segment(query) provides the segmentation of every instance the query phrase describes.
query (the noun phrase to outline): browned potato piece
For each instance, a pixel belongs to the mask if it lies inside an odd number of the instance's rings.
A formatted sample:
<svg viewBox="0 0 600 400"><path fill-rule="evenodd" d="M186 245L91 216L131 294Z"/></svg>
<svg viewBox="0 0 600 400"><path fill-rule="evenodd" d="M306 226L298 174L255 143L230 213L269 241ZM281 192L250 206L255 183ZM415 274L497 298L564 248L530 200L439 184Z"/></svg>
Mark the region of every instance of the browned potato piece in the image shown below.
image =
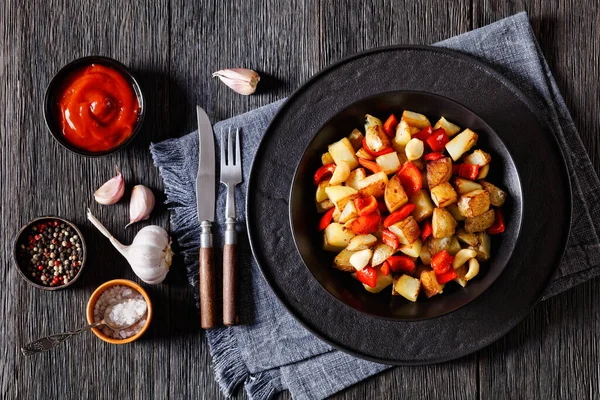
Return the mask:
<svg viewBox="0 0 600 400"><path fill-rule="evenodd" d="M408 202L408 197L405 192L401 183L400 178L396 173L389 181L385 189L384 198L387 209L391 213L397 210Z"/></svg>
<svg viewBox="0 0 600 400"><path fill-rule="evenodd" d="M414 160L410 161L421 171L423 171L426 169L426 165L425 161L421 158L419 159Z"/></svg>
<svg viewBox="0 0 600 400"><path fill-rule="evenodd" d="M328 196L326 192L325 193L325 188L329 186L330 180L324 180L319 183L316 192L315 199L317 203L323 202L324 201L328 199Z"/></svg>
<svg viewBox="0 0 600 400"><path fill-rule="evenodd" d="M349 242L356 235L350 229L346 229L343 225L333 222L327 226L324 232L324 237L323 248L325 251L336 252L340 252L345 249Z"/></svg>
<svg viewBox="0 0 600 400"><path fill-rule="evenodd" d="M420 280L421 286L426 296L429 298L435 295L442 293L444 286L438 283L436 276L434 271L423 271L420 276Z"/></svg>
<svg viewBox="0 0 600 400"><path fill-rule="evenodd" d="M480 168L479 175L478 173L477 179L485 179L487 176L489 172L490 166L490 164L488 164Z"/></svg>
<svg viewBox="0 0 600 400"><path fill-rule="evenodd" d="M351 187L356 190L359 190L358 183L362 179L366 178L366 172L364 168L358 168L351 171L349 176L346 180L344 185Z"/></svg>
<svg viewBox="0 0 600 400"><path fill-rule="evenodd" d="M410 196L410 202L416 206L412 213L413 217L419 222L423 221L424 219L428 218L433 214L434 206L428 192L422 189Z"/></svg>
<svg viewBox="0 0 600 400"><path fill-rule="evenodd" d="M449 181L452 175L452 161L450 157L445 157L445 158L433 161L427 163L426 167L427 173L427 182L430 189L442 183Z"/></svg>
<svg viewBox="0 0 600 400"><path fill-rule="evenodd" d="M455 256L461 249L461 248L460 244L456 236L452 236L451 239L449 246L447 250L448 252L451 256Z"/></svg>
<svg viewBox="0 0 600 400"><path fill-rule="evenodd" d="M467 128L447 143L445 147L448 152L454 161L456 161L466 152L476 144L478 137L476 133Z"/></svg>
<svg viewBox="0 0 600 400"><path fill-rule="evenodd" d="M477 246L479 242L479 238L477 234L471 233L467 233L464 228L458 228L456 232L456 237L457 235L458 240L468 245L469 246Z"/></svg>
<svg viewBox="0 0 600 400"><path fill-rule="evenodd" d="M383 196L388 182L388 177L383 171L369 176L357 182L359 189L359 193L364 197L373 196L377 198Z"/></svg>
<svg viewBox="0 0 600 400"><path fill-rule="evenodd" d="M395 224L391 225L388 229L397 236L401 244L406 245L410 245L419 238L420 234L420 229L418 224L416 220L411 215L405 219Z"/></svg>
<svg viewBox="0 0 600 400"><path fill-rule="evenodd" d="M360 158L372 161L375 160L375 157L368 153L364 148L360 148L356 153L356 155L359 159Z"/></svg>
<svg viewBox="0 0 600 400"><path fill-rule="evenodd" d="M454 234L457 223L449 212L444 209L436 208L433 212L432 221L433 237L437 239L451 236Z"/></svg>
<svg viewBox="0 0 600 400"><path fill-rule="evenodd" d="M348 138L352 145L352 146L356 152L357 151L362 147L362 142L364 137L362 133L357 129L355 129L349 134Z"/></svg>
<svg viewBox="0 0 600 400"><path fill-rule="evenodd" d="M336 186L328 186L324 189L328 197L335 205L339 210L343 210L347 202L355 199L359 195L357 191L351 187L338 185Z"/></svg>
<svg viewBox="0 0 600 400"><path fill-rule="evenodd" d="M465 217L459 212L458 207L456 203L455 203L448 205L446 208L446 210L450 212L455 220L461 222L459 221L464 221Z"/></svg>
<svg viewBox="0 0 600 400"><path fill-rule="evenodd" d="M436 205L441 208L445 207L457 201L457 194L452 186L447 181L438 185L430 190L431 197Z"/></svg>
<svg viewBox="0 0 600 400"><path fill-rule="evenodd" d="M484 189L489 192L490 196L490 204L496 207L501 207L505 201L507 196L506 192L505 192L496 186L486 181L480 180L479 182Z"/></svg>
<svg viewBox="0 0 600 400"><path fill-rule="evenodd" d="M477 254L476 259L483 262L489 260L491 253L491 239L489 235L484 232L480 232L482 233L478 233L478 242L477 246L470 246L469 248L476 250Z"/></svg>
<svg viewBox="0 0 600 400"><path fill-rule="evenodd" d="M490 204L490 196L488 191L480 189L481 190L476 190L463 195L459 198L457 203L458 207L460 213L467 218L472 218L482 214L489 210Z"/></svg>
<svg viewBox="0 0 600 400"><path fill-rule="evenodd" d="M482 232L492 226L495 220L495 211L492 209L482 214L472 218L467 218L465 221L465 231L468 233L478 232Z"/></svg>
<svg viewBox="0 0 600 400"><path fill-rule="evenodd" d="M335 206L331 200L328 199L321 202L317 203L316 204L318 213L324 213Z"/></svg>
<svg viewBox="0 0 600 400"><path fill-rule="evenodd" d="M452 237L446 237L435 239L437 238L430 237L427 241L427 247L429 251L431 257L435 256L438 253L443 250L449 250L452 241Z"/></svg>
<svg viewBox="0 0 600 400"><path fill-rule="evenodd" d="M354 272L355 270L353 266L351 265L349 260L351 256L356 252L344 249L335 257L334 262L334 268L346 272Z"/></svg>
<svg viewBox="0 0 600 400"><path fill-rule="evenodd" d="M323 165L326 165L334 163L334 162L333 158L329 152L327 152L322 154L321 159Z"/></svg>
<svg viewBox="0 0 600 400"><path fill-rule="evenodd" d="M411 111L405 110L402 115L401 120L406 122L409 126L414 127L421 129L431 126L430 122L425 115Z"/></svg>
<svg viewBox="0 0 600 400"><path fill-rule="evenodd" d="M456 271L457 277L453 281L457 282L460 286L465 287L467 283L466 274L468 270L467 265L465 264L454 270Z"/></svg>
<svg viewBox="0 0 600 400"><path fill-rule="evenodd" d="M416 278L419 279L421 274L426 271L432 271L432 270L429 266L421 264L418 264L415 269L412 275Z"/></svg>
<svg viewBox="0 0 600 400"><path fill-rule="evenodd" d="M328 150L335 163L338 164L342 161L346 161L350 167L351 170L358 167L359 163L352 145L348 138L344 137L339 141L329 145Z"/></svg>
<svg viewBox="0 0 600 400"><path fill-rule="evenodd" d="M378 239L374 235L368 234L363 235L358 235L353 237L350 241L346 249L352 251L357 251L371 248L376 244Z"/></svg>
<svg viewBox="0 0 600 400"><path fill-rule="evenodd" d="M378 152L386 148L391 147L391 142L388 136L384 132L382 127L377 125L370 125L366 130L366 144L370 150L374 152Z"/></svg>
<svg viewBox="0 0 600 400"><path fill-rule="evenodd" d="M479 184L473 181L458 177L453 177L451 183L456 190L459 195L463 195L472 191L482 189L482 185Z"/></svg>
<svg viewBox="0 0 600 400"><path fill-rule="evenodd" d="M477 149L472 153L468 155L463 158L464 163L478 165L482 167L490 163L491 161L491 155L481 150Z"/></svg>

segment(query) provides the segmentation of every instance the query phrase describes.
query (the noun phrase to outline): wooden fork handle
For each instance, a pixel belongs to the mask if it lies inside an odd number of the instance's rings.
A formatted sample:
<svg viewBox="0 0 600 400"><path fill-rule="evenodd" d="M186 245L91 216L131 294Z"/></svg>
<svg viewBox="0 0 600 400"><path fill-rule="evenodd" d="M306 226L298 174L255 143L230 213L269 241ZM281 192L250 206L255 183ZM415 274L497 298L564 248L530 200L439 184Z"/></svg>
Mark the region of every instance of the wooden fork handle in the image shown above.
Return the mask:
<svg viewBox="0 0 600 400"><path fill-rule="evenodd" d="M207 221L203 221L201 225L201 245L199 258L200 262L199 281L200 299L201 327L205 329L216 327L216 287L214 263L214 252L212 246L212 235L210 232L211 223Z"/></svg>
<svg viewBox="0 0 600 400"><path fill-rule="evenodd" d="M237 259L236 254L237 234L235 230L235 226L236 222L234 218L229 218L226 220L225 243L223 253L223 324L227 326L237 325L239 321L237 313L237 272L236 263Z"/></svg>

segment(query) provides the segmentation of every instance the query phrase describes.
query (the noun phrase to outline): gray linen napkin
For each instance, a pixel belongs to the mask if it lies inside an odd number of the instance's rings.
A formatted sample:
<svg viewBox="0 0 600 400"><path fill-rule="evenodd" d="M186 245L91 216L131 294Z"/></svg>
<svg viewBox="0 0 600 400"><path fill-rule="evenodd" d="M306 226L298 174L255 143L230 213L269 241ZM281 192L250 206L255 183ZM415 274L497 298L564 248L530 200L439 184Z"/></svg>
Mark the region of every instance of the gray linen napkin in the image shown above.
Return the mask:
<svg viewBox="0 0 600 400"><path fill-rule="evenodd" d="M239 229L244 231L240 236L239 260L240 278L244 285L240 301L240 310L246 324L230 328L217 328L207 332L217 380L225 394L230 395L242 382L251 399L265 399L282 390L289 390L296 399L323 398L390 367L358 359L332 348L309 333L287 313L263 279L251 254L244 228L244 183L237 191ZM545 294L547 298L600 274L600 241L595 226L600 224L600 184L546 62L533 35L526 13L521 13L490 25L442 42L437 45L469 54L489 64L521 88L541 108L553 127L563 149L570 173L573 193L573 224L566 252L557 275ZM196 132L177 139L170 139L151 146L151 153L164 181L167 202L172 210L171 221L173 235L182 249L191 284L197 289L198 273L199 223L197 219L194 184L198 162L198 141ZM252 158L268 124L283 101L277 102L216 124L215 133L230 127L242 127L242 136L244 182L247 182ZM215 235L215 246L220 249L224 222L224 190L220 187L217 206L217 226L219 230Z"/></svg>

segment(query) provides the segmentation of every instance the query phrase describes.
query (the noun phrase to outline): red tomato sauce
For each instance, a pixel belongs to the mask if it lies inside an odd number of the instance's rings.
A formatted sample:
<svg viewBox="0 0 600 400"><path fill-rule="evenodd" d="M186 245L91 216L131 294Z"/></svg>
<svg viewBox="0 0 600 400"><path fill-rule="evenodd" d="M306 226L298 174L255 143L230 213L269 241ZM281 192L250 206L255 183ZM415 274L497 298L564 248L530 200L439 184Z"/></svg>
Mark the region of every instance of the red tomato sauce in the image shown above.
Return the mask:
<svg viewBox="0 0 600 400"><path fill-rule="evenodd" d="M64 137L70 144L81 149L92 152L100 152L110 150L120 145L130 137L137 122L140 109L139 102L131 84L119 71L107 66L96 64L92 64L71 73L59 90L58 97L58 115Z"/></svg>

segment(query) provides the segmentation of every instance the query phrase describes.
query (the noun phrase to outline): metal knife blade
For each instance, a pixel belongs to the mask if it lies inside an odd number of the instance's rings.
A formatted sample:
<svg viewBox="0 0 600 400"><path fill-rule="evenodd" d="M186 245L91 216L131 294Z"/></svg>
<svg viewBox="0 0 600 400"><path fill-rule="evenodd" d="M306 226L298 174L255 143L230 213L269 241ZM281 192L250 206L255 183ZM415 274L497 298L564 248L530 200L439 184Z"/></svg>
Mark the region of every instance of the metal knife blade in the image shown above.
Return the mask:
<svg viewBox="0 0 600 400"><path fill-rule="evenodd" d="M196 179L196 192L198 216L200 222L205 221L214 221L215 217L215 204L216 200L215 193L215 170L216 166L215 161L215 152L213 132L212 126L206 112L199 106L197 106L198 133L199 135L199 160L198 173Z"/></svg>

